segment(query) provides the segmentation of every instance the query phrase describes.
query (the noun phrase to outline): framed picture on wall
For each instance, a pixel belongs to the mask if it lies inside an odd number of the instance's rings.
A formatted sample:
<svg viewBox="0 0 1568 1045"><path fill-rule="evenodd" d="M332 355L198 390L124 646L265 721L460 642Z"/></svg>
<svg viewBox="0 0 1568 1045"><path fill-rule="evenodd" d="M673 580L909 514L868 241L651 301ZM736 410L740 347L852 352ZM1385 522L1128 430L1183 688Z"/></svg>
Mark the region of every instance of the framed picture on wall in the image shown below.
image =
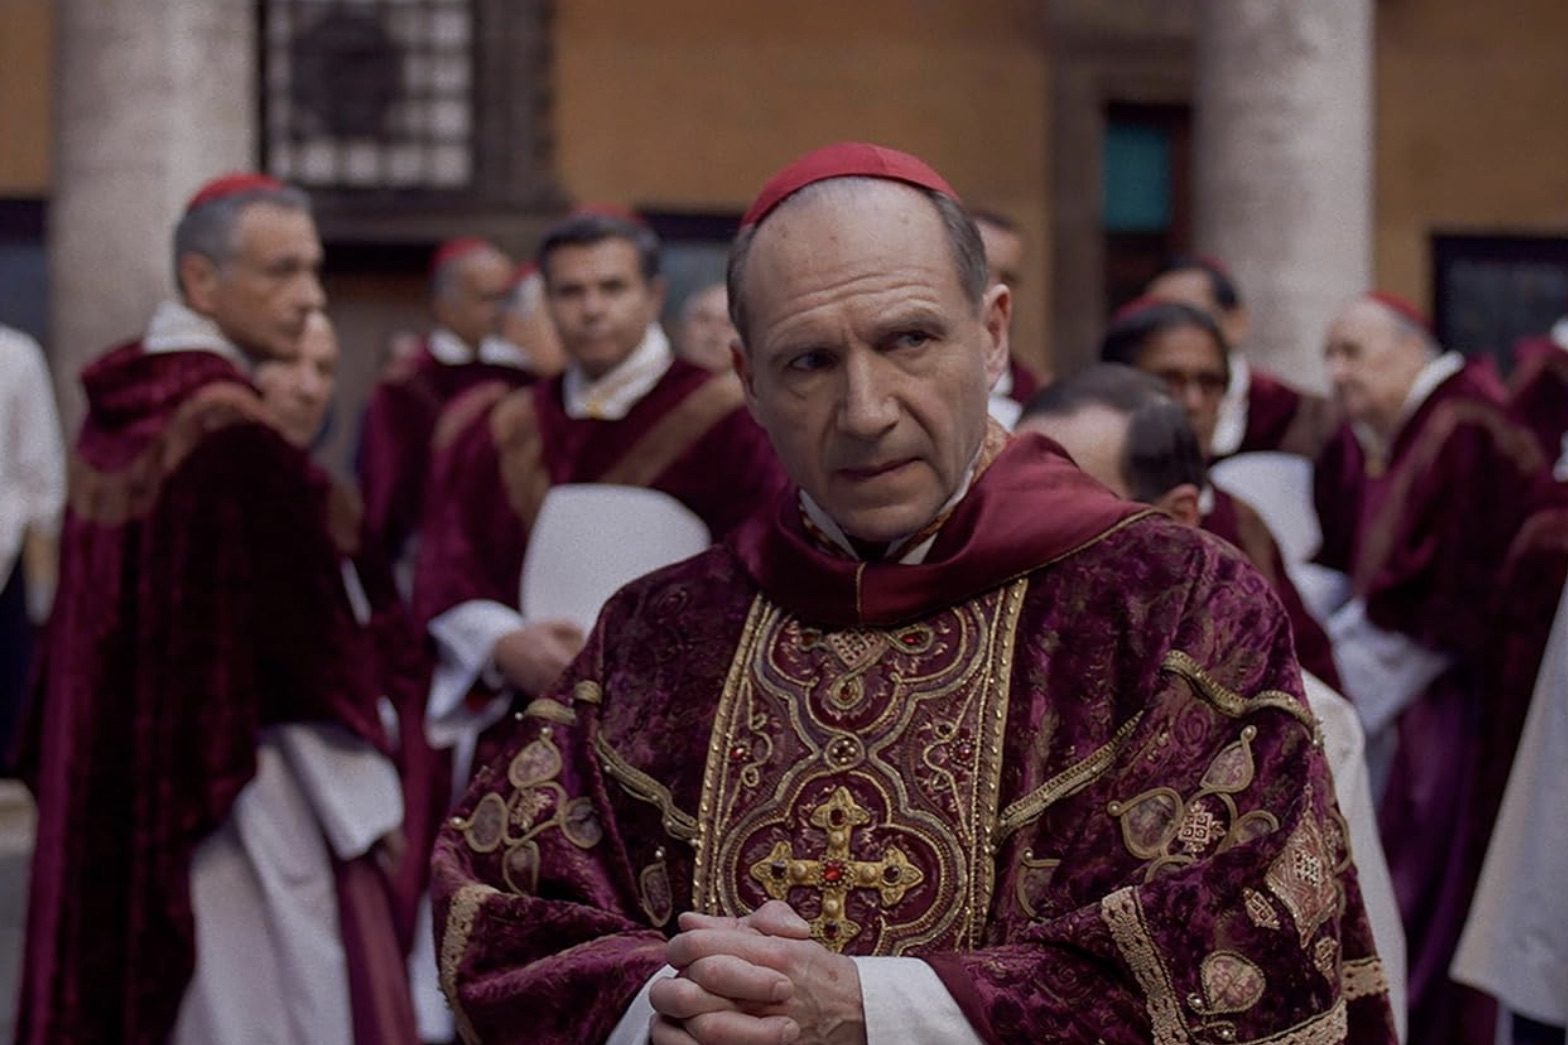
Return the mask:
<svg viewBox="0 0 1568 1045"><path fill-rule="evenodd" d="M1434 303L1433 316L1440 344L1468 356L1491 356L1505 376L1511 367L1513 346L1523 337L1542 334L1568 313L1568 236L1487 235L1436 233L1432 238Z"/></svg>

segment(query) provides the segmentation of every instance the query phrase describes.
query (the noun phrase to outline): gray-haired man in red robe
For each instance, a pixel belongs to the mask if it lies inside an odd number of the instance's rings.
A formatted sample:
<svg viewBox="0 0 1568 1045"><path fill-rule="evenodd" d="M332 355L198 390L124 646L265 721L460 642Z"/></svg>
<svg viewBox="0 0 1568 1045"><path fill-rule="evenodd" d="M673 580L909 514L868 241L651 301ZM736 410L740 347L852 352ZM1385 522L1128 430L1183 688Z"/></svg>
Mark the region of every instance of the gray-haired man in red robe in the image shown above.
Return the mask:
<svg viewBox="0 0 1568 1045"><path fill-rule="evenodd" d="M988 282L979 235L946 180L912 155L848 143L808 154L770 179L745 217L728 272L747 400L796 485L710 551L635 581L611 599L567 675L526 707L442 834L432 868L445 988L471 1041L709 1043L1392 1041L1383 980L1283 613L1256 572L1222 544L1109 494L1039 435L1010 439L987 416L988 391L1007 361L1010 291Z"/></svg>
<svg viewBox="0 0 1568 1045"><path fill-rule="evenodd" d="M1324 541L1317 561L1346 574L1348 599L1328 622L1345 693L1355 702L1365 727L1384 843L1406 927L1411 971L1411 1040L1442 1043L1459 1030L1462 989L1449 983L1448 972L1489 828L1472 817L1479 779L1507 776L1481 764L1501 679L1490 672L1505 559L1545 472L1545 462L1531 434L1510 419L1490 377L1471 368L1458 353L1442 351L1422 313L1400 298L1375 292L1346 303L1329 328L1325 348L1329 377L1345 422L1317 460L1314 482Z"/></svg>
<svg viewBox="0 0 1568 1045"><path fill-rule="evenodd" d="M220 1043L251 1040L261 1027L277 1042L349 1042L353 1033L342 941L322 928L338 924L330 856L353 860L395 833L403 812L376 709L377 686L366 633L356 624L338 564L355 536L355 521L325 475L280 433L252 383L252 370L265 359L290 358L323 297L317 275L323 254L305 195L261 175L236 175L211 182L192 198L174 233L179 299L160 304L143 338L112 350L83 371L89 413L75 444L57 598L43 649L26 772L39 806L18 1032L19 1042Z"/></svg>

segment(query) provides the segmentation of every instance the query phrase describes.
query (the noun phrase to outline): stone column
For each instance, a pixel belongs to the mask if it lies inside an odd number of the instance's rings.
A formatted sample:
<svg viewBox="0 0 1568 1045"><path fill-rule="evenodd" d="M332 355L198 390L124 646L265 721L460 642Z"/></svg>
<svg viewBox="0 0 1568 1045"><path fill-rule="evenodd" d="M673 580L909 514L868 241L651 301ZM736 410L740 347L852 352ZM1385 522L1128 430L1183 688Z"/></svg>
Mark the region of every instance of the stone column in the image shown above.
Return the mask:
<svg viewBox="0 0 1568 1045"><path fill-rule="evenodd" d="M257 101L255 12L252 0L58 0L56 7L55 183L49 218L51 293L51 360L61 394L63 422L74 431L84 408L76 373L111 343L139 336L157 302L173 292L171 242L173 225L187 196L208 177L255 163Z"/></svg>
<svg viewBox="0 0 1568 1045"><path fill-rule="evenodd" d="M1368 288L1371 276L1372 227L1373 3L1368 0L1199 0L1195 154L1198 247L1224 260L1233 268L1254 319L1246 353L1252 360L1307 388L1322 388L1321 343L1326 326L1343 300Z"/></svg>

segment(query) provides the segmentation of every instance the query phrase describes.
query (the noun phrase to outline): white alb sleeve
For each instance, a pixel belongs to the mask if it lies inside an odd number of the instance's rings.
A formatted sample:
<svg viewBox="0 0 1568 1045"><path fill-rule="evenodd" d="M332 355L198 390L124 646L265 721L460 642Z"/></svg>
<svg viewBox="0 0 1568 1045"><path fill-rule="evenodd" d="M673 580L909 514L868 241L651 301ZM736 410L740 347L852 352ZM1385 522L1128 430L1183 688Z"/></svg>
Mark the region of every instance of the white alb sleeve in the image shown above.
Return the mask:
<svg viewBox="0 0 1568 1045"><path fill-rule="evenodd" d="M982 1041L936 973L927 963L916 957L853 957L859 974L866 1025L866 1045L982 1045Z"/></svg>

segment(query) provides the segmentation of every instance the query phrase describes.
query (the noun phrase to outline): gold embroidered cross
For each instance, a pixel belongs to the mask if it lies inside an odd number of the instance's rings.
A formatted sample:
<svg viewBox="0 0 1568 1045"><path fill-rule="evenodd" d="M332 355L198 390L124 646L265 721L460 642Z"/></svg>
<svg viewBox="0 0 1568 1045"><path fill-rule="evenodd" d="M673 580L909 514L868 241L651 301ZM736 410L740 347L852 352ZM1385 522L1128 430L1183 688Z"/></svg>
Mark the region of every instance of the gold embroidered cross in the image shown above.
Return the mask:
<svg viewBox="0 0 1568 1045"><path fill-rule="evenodd" d="M835 952L841 952L848 941L860 932L861 926L847 917L846 902L851 889L877 889L885 907L900 902L906 891L923 882L924 875L897 846L889 846L879 861L859 861L851 858L850 837L854 828L870 823L871 815L855 801L847 788L841 786L811 813L810 822L828 833L827 851L820 860L795 859L790 841L776 842L768 856L752 865L750 872L772 899L786 900L792 887L816 887L822 895L819 915L810 923L813 937Z"/></svg>

